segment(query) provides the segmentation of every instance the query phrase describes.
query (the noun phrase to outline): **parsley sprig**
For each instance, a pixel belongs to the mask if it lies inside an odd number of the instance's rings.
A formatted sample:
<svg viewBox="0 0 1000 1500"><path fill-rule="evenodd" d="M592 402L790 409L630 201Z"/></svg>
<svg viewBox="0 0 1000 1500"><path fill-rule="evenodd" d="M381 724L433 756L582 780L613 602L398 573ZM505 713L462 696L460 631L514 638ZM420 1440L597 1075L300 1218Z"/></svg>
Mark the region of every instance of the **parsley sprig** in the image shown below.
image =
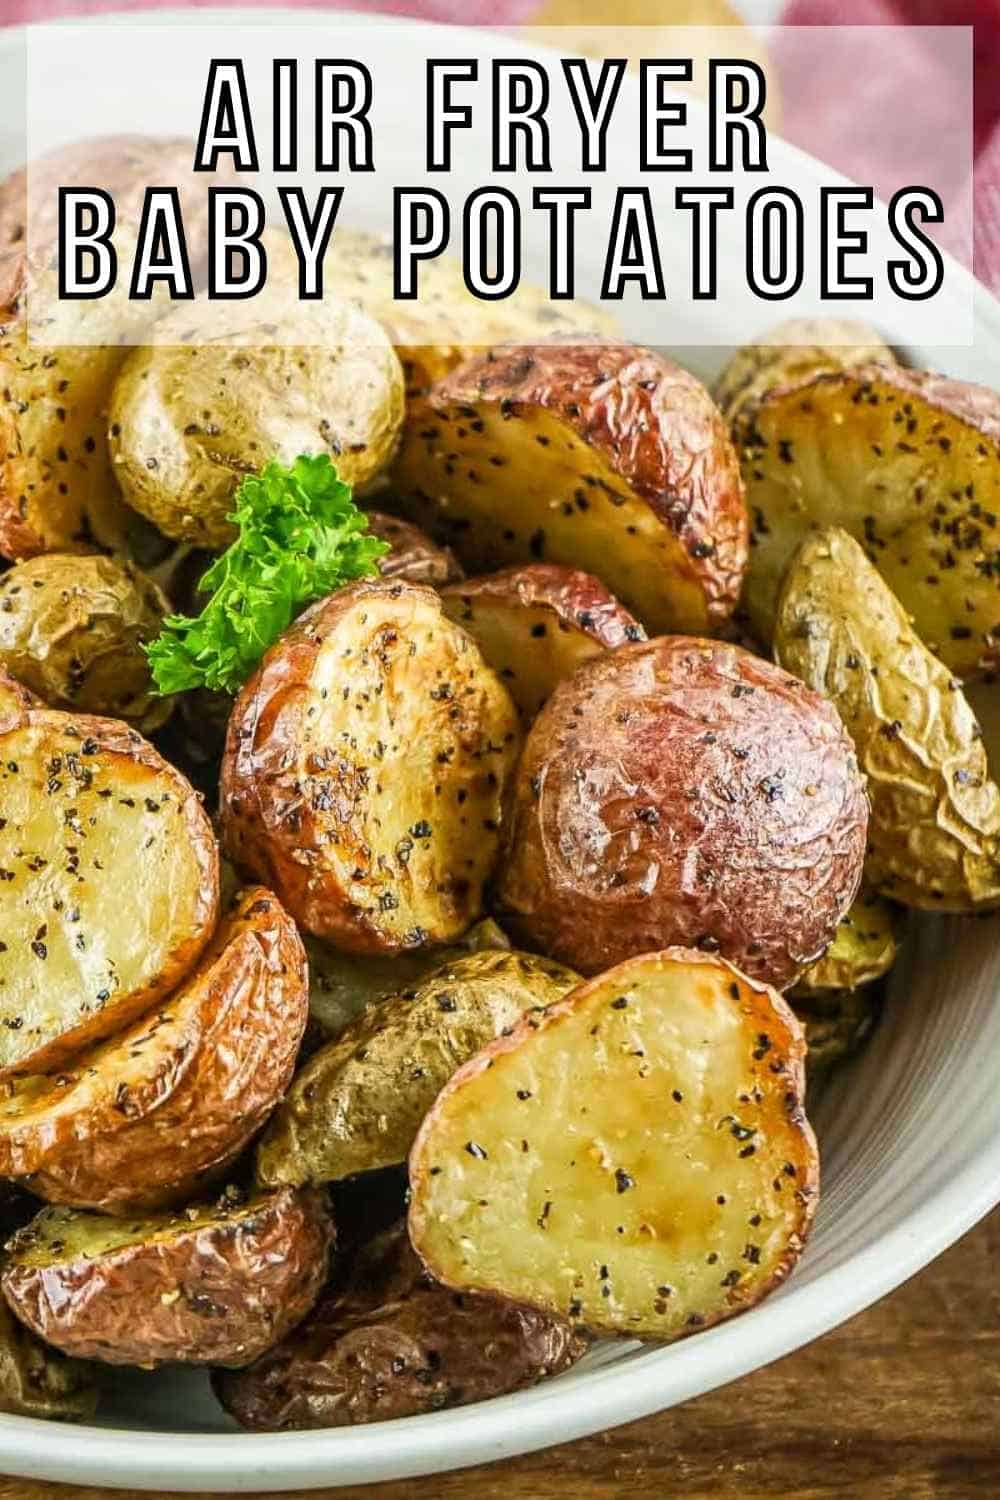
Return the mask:
<svg viewBox="0 0 1000 1500"><path fill-rule="evenodd" d="M351 486L340 480L328 456L299 456L289 469L271 461L258 476L245 477L237 491L232 519L239 529L239 538L207 569L199 588L210 597L198 617L175 615L166 618L162 633L146 647L153 679L162 696L202 686L235 694L268 649L307 604L331 593L348 582L378 573L377 561L389 548L367 532L367 517L354 505Z"/></svg>

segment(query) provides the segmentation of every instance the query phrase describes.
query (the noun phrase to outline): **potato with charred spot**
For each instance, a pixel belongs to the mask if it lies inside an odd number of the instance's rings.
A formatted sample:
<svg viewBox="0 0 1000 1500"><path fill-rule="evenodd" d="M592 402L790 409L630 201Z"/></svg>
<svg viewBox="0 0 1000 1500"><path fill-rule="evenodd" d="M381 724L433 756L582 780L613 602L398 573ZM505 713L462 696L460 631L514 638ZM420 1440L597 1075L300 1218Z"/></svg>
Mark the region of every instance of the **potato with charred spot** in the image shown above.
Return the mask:
<svg viewBox="0 0 1000 1500"><path fill-rule="evenodd" d="M411 1248L402 1222L363 1246L345 1274L340 1274L300 1326L252 1365L239 1371L216 1371L212 1384L223 1406L244 1427L257 1432L335 1427L395 1419L483 1400L527 1387L570 1366L587 1351L588 1340L563 1319L486 1296L457 1297L430 1277Z"/></svg>
<svg viewBox="0 0 1000 1500"><path fill-rule="evenodd" d="M239 895L196 970L172 995L119 1034L82 1054L57 1076L32 1077L17 1083L0 1103L0 1174L29 1179L32 1190L49 1201L124 1215L182 1201L219 1176L234 1161L277 1104L290 1082L308 1013L307 962L295 926L270 892L256 887Z"/></svg>
<svg viewBox="0 0 1000 1500"><path fill-rule="evenodd" d="M221 782L221 813L227 849L238 869L271 885L303 929L349 952L378 954L449 943L461 935L481 913L484 886L497 859L504 794L521 743L517 711L504 687L467 634L445 618L437 594L415 585L384 580L353 584L307 610L272 649L239 695L231 715Z"/></svg>
<svg viewBox="0 0 1000 1500"><path fill-rule="evenodd" d="M595 1332L672 1341L758 1303L796 1264L815 1211L818 1183L817 1145L802 1108L805 1045L800 1025L777 992L749 981L729 964L689 950L671 949L631 959L572 992L539 1014L529 1014L456 1072L426 1117L411 1152L409 1228L413 1245L433 1276L457 1290L491 1294L566 1317Z"/></svg>
<svg viewBox="0 0 1000 1500"><path fill-rule="evenodd" d="M594 575L555 564L530 564L453 584L441 591L445 612L477 639L487 661L502 677L527 721L535 717L557 684L584 662L630 641L645 640L645 630Z"/></svg>
<svg viewBox="0 0 1000 1500"><path fill-rule="evenodd" d="M324 1196L285 1189L270 1195L225 1194L216 1203L192 1206L177 1214L117 1221L98 1214L63 1208L47 1208L11 1241L0 1280L4 1298L17 1317L47 1343L71 1355L113 1364L134 1364L149 1368L165 1363L245 1365L284 1336L313 1305L325 1281L332 1226Z"/></svg>
<svg viewBox="0 0 1000 1500"><path fill-rule="evenodd" d="M594 573L651 632L706 633L723 625L736 606L747 558L747 517L738 464L723 419L696 378L655 352L627 344L595 343L499 347L469 360L410 403L393 481L407 516L454 549L470 574L532 560L559 563Z"/></svg>
<svg viewBox="0 0 1000 1500"><path fill-rule="evenodd" d="M826 949L858 888L865 848L867 805L854 749L831 705L788 674L730 643L668 637L618 649L582 667L556 691L532 726L518 771L498 887L499 911L514 940L591 975L627 957L675 943L719 953L753 977L784 988Z"/></svg>

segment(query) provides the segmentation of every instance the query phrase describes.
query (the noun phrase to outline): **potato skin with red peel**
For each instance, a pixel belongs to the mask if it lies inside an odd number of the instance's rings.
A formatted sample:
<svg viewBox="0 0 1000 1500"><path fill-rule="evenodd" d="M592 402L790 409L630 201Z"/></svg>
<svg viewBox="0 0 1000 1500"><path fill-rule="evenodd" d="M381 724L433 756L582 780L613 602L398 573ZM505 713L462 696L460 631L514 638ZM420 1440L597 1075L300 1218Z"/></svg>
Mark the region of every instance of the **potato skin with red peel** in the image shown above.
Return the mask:
<svg viewBox="0 0 1000 1500"><path fill-rule="evenodd" d="M149 1367L169 1362L236 1365L249 1363L286 1334L313 1305L325 1281L332 1226L324 1195L287 1189L232 1205L224 1197L220 1203L122 1226L99 1215L49 1208L13 1238L0 1282L8 1305L25 1325L55 1347L79 1358Z"/></svg>
<svg viewBox="0 0 1000 1500"><path fill-rule="evenodd" d="M466 361L410 403L394 480L407 515L453 547L470 573L531 560L558 562L593 571L651 631L704 632L723 624L736 605L747 560L748 522L738 461L722 417L699 380L656 352L633 345L595 342L500 346Z"/></svg>
<svg viewBox="0 0 1000 1500"><path fill-rule="evenodd" d="M438 546L418 527L409 522L379 511L368 511L367 516L369 532L390 545L391 551L379 560L378 566L382 578L400 579L412 583L438 588L461 579L465 574L450 548Z"/></svg>
<svg viewBox="0 0 1000 1500"><path fill-rule="evenodd" d="M272 886L303 930L347 952L375 954L432 947L457 940L480 915L484 888L498 857L505 793L520 746L520 722L511 698L470 637L444 617L438 594L422 586L384 579L350 585L305 611L268 653L238 697L231 713L221 776L221 815L226 848L239 870Z"/></svg>
<svg viewBox="0 0 1000 1500"><path fill-rule="evenodd" d="M645 630L597 577L585 572L556 564L529 564L452 584L441 591L445 612L476 638L488 663L501 675L526 718L533 718L560 680L572 674L583 661L624 644L647 639Z"/></svg>
<svg viewBox="0 0 1000 1500"><path fill-rule="evenodd" d="M256 1432L335 1427L400 1418L483 1400L523 1388L571 1366L589 1347L586 1338L562 1318L484 1296L457 1297L430 1277L411 1248L404 1220L363 1246L346 1275L341 1275L304 1321L279 1344L246 1369L214 1373L213 1386L223 1406L243 1426Z"/></svg>
<svg viewBox="0 0 1000 1500"><path fill-rule="evenodd" d="M0 1172L8 1176L30 1176L32 1190L50 1201L125 1216L185 1198L232 1162L270 1114L290 1082L308 1013L306 955L294 924L270 892L257 888L244 892L223 922L197 970L175 993L120 1034L77 1058L69 1071L54 1078L28 1079L0 1103Z"/></svg>
<svg viewBox="0 0 1000 1500"><path fill-rule="evenodd" d="M456 1290L492 1294L569 1317L593 1332L671 1341L718 1322L760 1301L791 1272L808 1235L818 1199L819 1165L815 1137L803 1111L805 1041L801 1026L779 993L750 980L727 962L690 950L673 948L629 960L581 986L490 1044L455 1073L426 1117L410 1154L409 1236L431 1274Z"/></svg>
<svg viewBox="0 0 1000 1500"><path fill-rule="evenodd" d="M622 648L586 665L556 690L531 729L520 765L498 886L499 911L515 942L552 955L587 975L634 955L675 943L719 953L752 977L783 988L824 951L859 887L869 809L853 746L830 703L790 675L730 643L668 637Z"/></svg>

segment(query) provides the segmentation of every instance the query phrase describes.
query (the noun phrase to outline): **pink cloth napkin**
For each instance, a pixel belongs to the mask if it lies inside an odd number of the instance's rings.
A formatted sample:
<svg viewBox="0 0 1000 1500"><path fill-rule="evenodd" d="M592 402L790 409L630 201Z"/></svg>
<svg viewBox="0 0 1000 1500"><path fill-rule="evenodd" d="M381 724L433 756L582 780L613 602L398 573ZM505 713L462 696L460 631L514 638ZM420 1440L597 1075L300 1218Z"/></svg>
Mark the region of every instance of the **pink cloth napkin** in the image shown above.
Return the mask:
<svg viewBox="0 0 1000 1500"><path fill-rule="evenodd" d="M817 71L814 54L806 64L793 36L773 38L783 100L782 134L851 177L890 192L904 180L926 182L938 189L947 207L974 202L974 234L946 234L949 247L995 290L1000 290L1000 0L787 0L779 19L786 26L878 25L900 27L899 46L880 71L878 90L845 87L842 73L832 66ZM938 60L915 33L905 37L906 26L975 26L974 173L957 182L943 161L935 161L935 148L966 101L955 98ZM352 9L474 24L508 25L530 22L540 0L349 0ZM164 0L0 0L0 23L39 21L61 16L94 14L112 9L156 9ZM596 19L594 0L580 0L580 21ZM305 7L338 5L338 0L290 0ZM186 0L193 5L221 2L217 0ZM664 23L669 21L670 4L664 0ZM246 4L248 0L221 0L222 4Z"/></svg>

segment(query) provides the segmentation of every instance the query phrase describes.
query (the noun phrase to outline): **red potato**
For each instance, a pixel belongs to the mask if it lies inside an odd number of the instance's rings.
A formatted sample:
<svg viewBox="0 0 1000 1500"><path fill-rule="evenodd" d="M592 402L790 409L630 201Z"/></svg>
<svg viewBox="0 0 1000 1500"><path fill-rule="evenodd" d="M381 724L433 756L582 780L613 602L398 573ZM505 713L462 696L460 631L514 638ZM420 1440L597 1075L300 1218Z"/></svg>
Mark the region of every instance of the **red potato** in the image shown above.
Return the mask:
<svg viewBox="0 0 1000 1500"><path fill-rule="evenodd" d="M559 683L585 661L628 642L645 640L645 630L595 576L557 564L532 564L470 579L441 590L445 612L475 638L487 662L500 674L526 719L534 717Z"/></svg>
<svg viewBox="0 0 1000 1500"><path fill-rule="evenodd" d="M718 959L688 950L670 949L630 960L523 1020L455 1072L426 1117L410 1154L409 1236L432 1276L459 1291L486 1293L568 1318L595 1332L670 1340L712 1325L760 1301L786 1277L798 1259L816 1208L819 1174L816 1142L803 1110L805 1041L800 1025L781 997Z"/></svg>
<svg viewBox="0 0 1000 1500"><path fill-rule="evenodd" d="M519 945L550 954L583 974L592 974L628 957L675 943L719 953L752 977L784 988L825 951L857 890L866 846L868 807L854 749L832 705L795 678L732 644L675 637L620 648L586 665L557 689L529 732L516 780L498 886L501 918Z"/></svg>
<svg viewBox="0 0 1000 1500"><path fill-rule="evenodd" d="M590 342L495 348L468 360L410 402L393 484L410 518L452 547L470 573L514 563L546 560L584 569L600 578L651 631L707 632L723 625L736 605L747 560L748 524L738 462L722 417L697 379L654 351L626 344Z"/></svg>
<svg viewBox="0 0 1000 1500"><path fill-rule="evenodd" d="M391 551L379 560L379 570L382 577L435 587L440 587L463 578L463 572L450 548L438 546L417 527L408 522L378 511L372 511L367 514L369 532L390 545Z"/></svg>

